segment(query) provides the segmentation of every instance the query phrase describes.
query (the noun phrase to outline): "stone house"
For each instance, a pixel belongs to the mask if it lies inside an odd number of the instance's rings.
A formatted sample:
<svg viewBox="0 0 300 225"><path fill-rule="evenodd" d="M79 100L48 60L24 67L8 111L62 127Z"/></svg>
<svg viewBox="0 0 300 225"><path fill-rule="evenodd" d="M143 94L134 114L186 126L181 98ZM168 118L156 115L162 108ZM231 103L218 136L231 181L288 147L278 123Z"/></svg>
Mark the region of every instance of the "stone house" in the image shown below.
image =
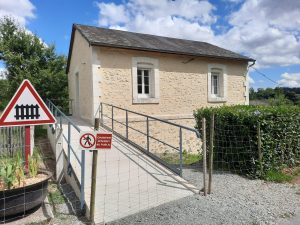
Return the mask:
<svg viewBox="0 0 300 225"><path fill-rule="evenodd" d="M108 103L142 113L169 120L189 126L194 127L193 110L201 107L238 104L249 104L247 75L249 66L253 65L255 60L205 42L201 42L122 31L89 26L75 24L73 26L68 58L67 72L69 81L69 96L73 101L73 115L79 117L92 123L98 109L100 102ZM120 112L119 118L123 117Z"/></svg>

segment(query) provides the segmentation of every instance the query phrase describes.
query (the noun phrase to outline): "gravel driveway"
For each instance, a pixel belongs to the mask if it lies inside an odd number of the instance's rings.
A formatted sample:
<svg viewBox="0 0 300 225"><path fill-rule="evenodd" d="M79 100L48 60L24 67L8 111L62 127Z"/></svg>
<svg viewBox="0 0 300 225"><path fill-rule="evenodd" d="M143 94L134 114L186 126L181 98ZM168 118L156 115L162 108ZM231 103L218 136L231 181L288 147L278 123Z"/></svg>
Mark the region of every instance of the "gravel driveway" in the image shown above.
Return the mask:
<svg viewBox="0 0 300 225"><path fill-rule="evenodd" d="M107 224L112 225L136 224L141 225L176 225L203 224L207 225L214 224L224 224L228 225L235 224L240 225L245 224L249 225L260 224L280 224L294 215L296 211L300 209L300 203L299 186L295 186L288 184L281 184L271 183L260 180L250 180L237 175L229 174L214 174L213 179L213 194L206 197L198 195L188 197L133 215L127 217ZM196 183L198 188L202 186L202 174L194 169L184 169L184 176L185 178Z"/></svg>

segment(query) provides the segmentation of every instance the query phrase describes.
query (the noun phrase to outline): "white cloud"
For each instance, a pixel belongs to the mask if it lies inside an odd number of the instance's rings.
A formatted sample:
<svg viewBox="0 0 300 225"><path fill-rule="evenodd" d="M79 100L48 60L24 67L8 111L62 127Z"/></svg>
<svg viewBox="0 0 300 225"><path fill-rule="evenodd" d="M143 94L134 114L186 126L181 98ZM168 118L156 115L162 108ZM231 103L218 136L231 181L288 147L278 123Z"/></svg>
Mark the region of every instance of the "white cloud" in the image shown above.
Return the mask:
<svg viewBox="0 0 300 225"><path fill-rule="evenodd" d="M13 18L17 21L22 25L25 26L25 23L26 25L28 19L35 18L34 9L35 11L35 6L28 0L0 0L0 17L7 16L9 16Z"/></svg>
<svg viewBox="0 0 300 225"><path fill-rule="evenodd" d="M281 76L282 79L278 81L278 82L280 86L289 87L300 87L300 73L283 73Z"/></svg>
<svg viewBox="0 0 300 225"><path fill-rule="evenodd" d="M260 66L265 66L278 65L285 66L289 65L300 64L300 43L296 33L300 31L300 1L286 0L288 1L279 1L267 0L263 1L253 0L247 0L238 11L232 13L229 18L229 24L233 26L227 33L217 38L221 45L225 46L225 44L232 47L233 50L241 52L246 52L254 58L257 59Z"/></svg>
<svg viewBox="0 0 300 225"><path fill-rule="evenodd" d="M215 8L212 4L207 1L189 0L180 0L176 1L162 0L155 0L151 1L143 0L129 0L129 2L119 5L112 3L107 3L101 2L97 4L99 8L99 19L98 24L101 26L107 26L116 29L127 30L144 33L175 37L199 40L199 36L203 40L209 41L214 37L213 32L210 27L210 25L216 22L217 17L213 15L213 11Z"/></svg>
<svg viewBox="0 0 300 225"><path fill-rule="evenodd" d="M114 3L98 3L97 5L99 9L99 15L101 19L100 21L99 19L99 25L103 26L107 26L111 24L125 23L128 22L129 18L126 14L126 10L124 5L117 5Z"/></svg>
<svg viewBox="0 0 300 225"><path fill-rule="evenodd" d="M179 0L175 1L163 0L155 0L151 1L143 0L130 0L122 4L106 3L102 2L98 3L99 11L99 25L112 28L152 34L182 38L209 42L231 50L245 54L256 59L259 67L265 67L275 65L286 66L300 64L300 1L291 0L281 1L266 0L262 1L258 0L227 0L230 2L241 3L241 7L233 12L228 17L220 18L215 12L216 6L206 0L202 1L196 0ZM221 19L227 21L230 26L220 34L216 34L211 25L220 26L216 21Z"/></svg>

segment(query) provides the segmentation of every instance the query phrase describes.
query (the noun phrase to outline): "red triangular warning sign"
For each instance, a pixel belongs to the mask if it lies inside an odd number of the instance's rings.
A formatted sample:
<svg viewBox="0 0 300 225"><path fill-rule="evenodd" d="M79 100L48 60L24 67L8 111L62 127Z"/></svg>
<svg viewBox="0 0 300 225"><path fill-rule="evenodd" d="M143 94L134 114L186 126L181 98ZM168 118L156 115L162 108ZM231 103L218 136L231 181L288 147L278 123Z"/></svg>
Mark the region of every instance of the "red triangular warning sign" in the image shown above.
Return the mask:
<svg viewBox="0 0 300 225"><path fill-rule="evenodd" d="M5 109L0 119L0 126L22 126L31 125L52 124L57 122L55 118L41 98L32 85L29 80L24 80Z"/></svg>

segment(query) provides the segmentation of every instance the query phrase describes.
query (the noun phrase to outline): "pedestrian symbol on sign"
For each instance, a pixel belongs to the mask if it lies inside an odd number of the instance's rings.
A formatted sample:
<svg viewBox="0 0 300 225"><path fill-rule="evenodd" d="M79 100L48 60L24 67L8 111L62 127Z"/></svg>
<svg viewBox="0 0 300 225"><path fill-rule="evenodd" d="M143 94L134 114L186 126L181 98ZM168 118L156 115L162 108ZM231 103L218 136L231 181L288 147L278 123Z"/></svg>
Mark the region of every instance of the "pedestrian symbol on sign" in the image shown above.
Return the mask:
<svg viewBox="0 0 300 225"><path fill-rule="evenodd" d="M95 136L93 134L89 133L85 133L85 134L81 136L80 141L80 145L84 148L88 148L88 149L93 147L95 144Z"/></svg>

